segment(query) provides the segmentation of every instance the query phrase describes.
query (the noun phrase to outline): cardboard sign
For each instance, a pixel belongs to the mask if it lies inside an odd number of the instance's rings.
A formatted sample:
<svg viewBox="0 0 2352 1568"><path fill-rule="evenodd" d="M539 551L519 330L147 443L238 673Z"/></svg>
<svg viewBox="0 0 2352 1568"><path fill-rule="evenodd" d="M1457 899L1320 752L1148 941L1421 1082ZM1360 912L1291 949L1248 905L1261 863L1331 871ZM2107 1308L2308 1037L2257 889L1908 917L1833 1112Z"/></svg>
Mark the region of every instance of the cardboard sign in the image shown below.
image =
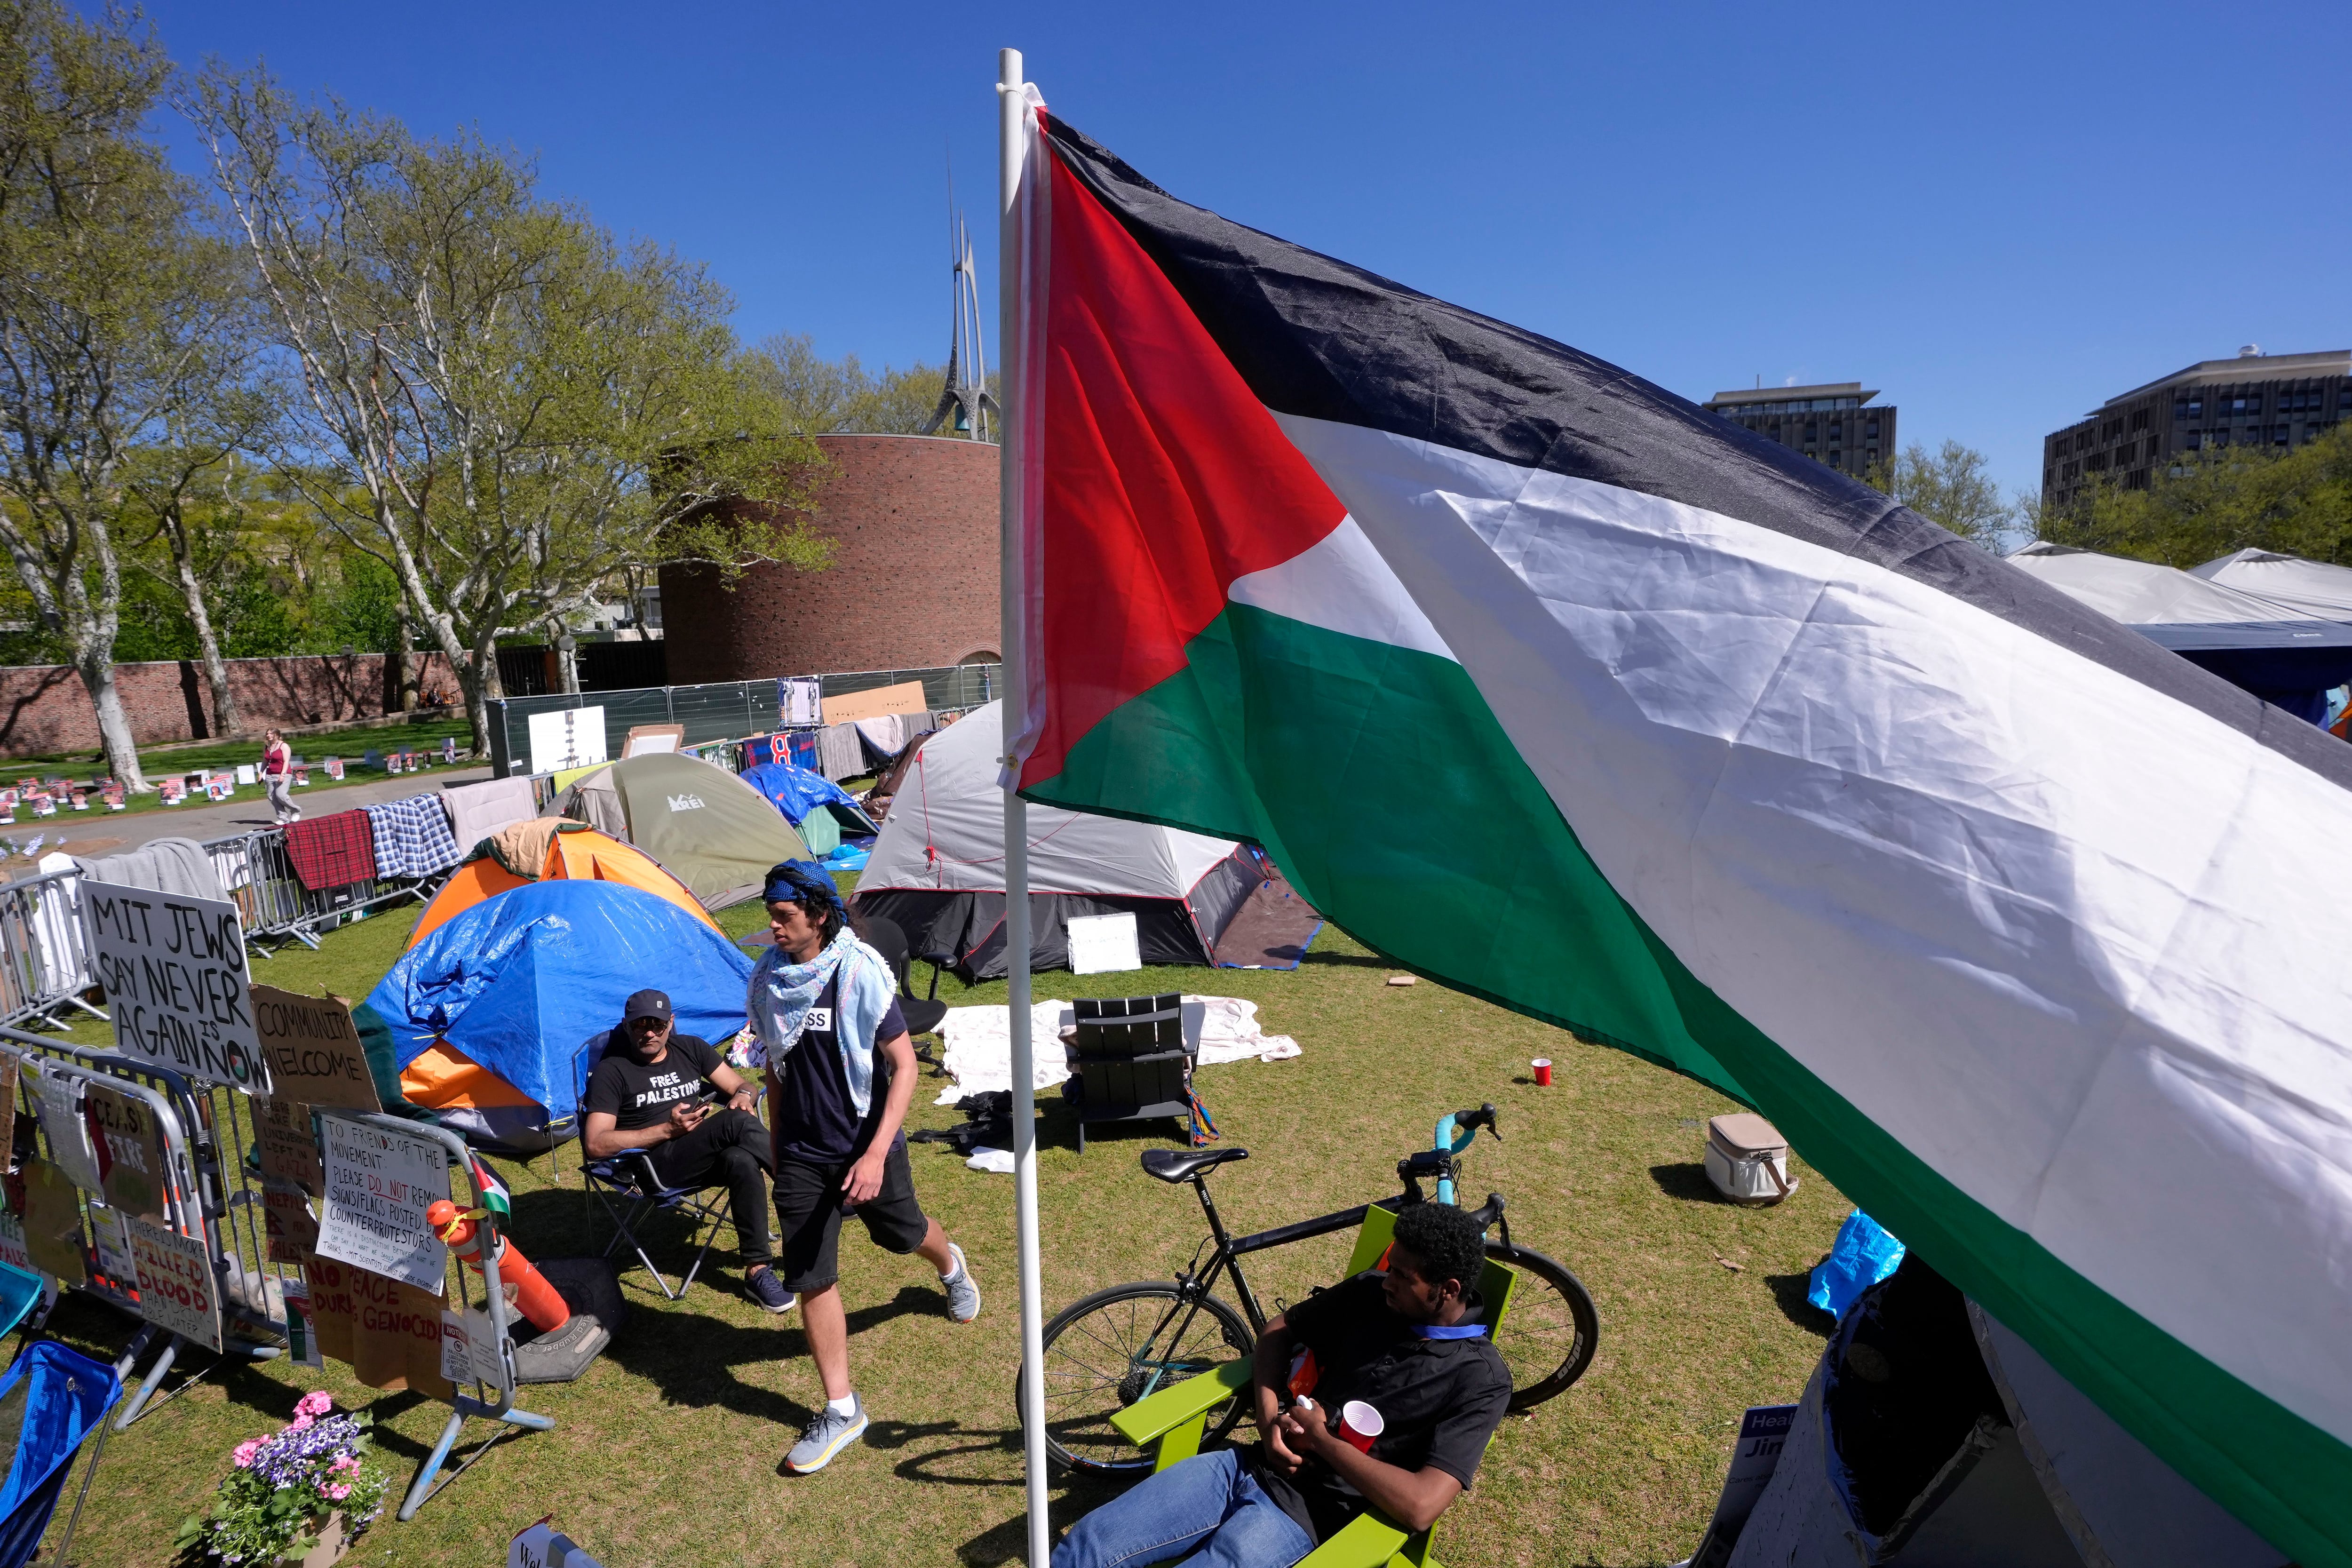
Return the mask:
<svg viewBox="0 0 2352 1568"><path fill-rule="evenodd" d="M136 1265L128 1232L129 1215L93 1200L88 1205L89 1229L100 1274L129 1287L136 1284Z"/></svg>
<svg viewBox="0 0 2352 1568"><path fill-rule="evenodd" d="M51 1160L77 1187L92 1192L103 1191L98 1158L82 1110L84 1080L58 1071L42 1071L37 1077L35 1105Z"/></svg>
<svg viewBox="0 0 2352 1568"><path fill-rule="evenodd" d="M626 733L622 754L624 759L645 755L677 752L684 743L684 726L676 724L632 726Z"/></svg>
<svg viewBox="0 0 2352 1568"><path fill-rule="evenodd" d="M203 1242L139 1220L129 1220L130 1245L136 1269L141 1315L148 1321L216 1352L222 1348L220 1303L211 1263Z"/></svg>
<svg viewBox="0 0 2352 1568"><path fill-rule="evenodd" d="M579 1548L568 1536L553 1530L548 1522L542 1520L511 1539L506 1568L601 1568L600 1564Z"/></svg>
<svg viewBox="0 0 2352 1568"><path fill-rule="evenodd" d="M921 681L912 681L822 700L820 706L823 722L827 725L888 715L928 711Z"/></svg>
<svg viewBox="0 0 2352 1568"><path fill-rule="evenodd" d="M32 1259L26 1246L26 1233L22 1222L4 1208L0 1208L0 1261L29 1272L41 1273Z"/></svg>
<svg viewBox="0 0 2352 1568"><path fill-rule="evenodd" d="M119 1047L136 1058L250 1092L266 1092L267 1081L250 1011L247 953L235 905L224 901L85 880L80 887L94 971L108 995Z"/></svg>
<svg viewBox="0 0 2352 1568"><path fill-rule="evenodd" d="M55 1276L65 1285L79 1286L86 1282L83 1218L79 1190L62 1170L48 1162L37 1159L26 1163L23 1173L25 1185L24 1245L32 1268L40 1272Z"/></svg>
<svg viewBox="0 0 2352 1568"><path fill-rule="evenodd" d="M533 713L527 719L531 773L547 773L604 763L608 760L604 707L595 706Z"/></svg>
<svg viewBox="0 0 2352 1568"><path fill-rule="evenodd" d="M259 984L250 987L252 1016L262 1055L268 1069L271 1093L309 1105L374 1111L382 1107L348 1002L333 996L311 997Z"/></svg>
<svg viewBox="0 0 2352 1568"><path fill-rule="evenodd" d="M425 1220L431 1202L450 1197L446 1155L440 1144L331 1114L323 1115L325 1194L317 1253L394 1279L439 1297L446 1286L446 1249Z"/></svg>
<svg viewBox="0 0 2352 1568"><path fill-rule="evenodd" d="M454 1396L455 1386L440 1371L441 1300L363 1268L351 1267L323 1255L314 1255L308 1269L311 1312L323 1355L350 1363L358 1381L383 1390L410 1389L445 1401Z"/></svg>
<svg viewBox="0 0 2352 1568"><path fill-rule="evenodd" d="M5 1163L8 1151L14 1149L14 1127L17 1108L17 1089L20 1068L19 1058L12 1055L0 1055L0 1163Z"/></svg>
<svg viewBox="0 0 2352 1568"><path fill-rule="evenodd" d="M322 1369L323 1363L308 1283L302 1280L288 1279L282 1283L282 1294L287 1311L289 1358L292 1364Z"/></svg>
<svg viewBox="0 0 2352 1568"><path fill-rule="evenodd" d="M258 1161L264 1177L287 1183L315 1197L324 1194L323 1170L310 1106L274 1097L254 1102Z"/></svg>
<svg viewBox="0 0 2352 1568"><path fill-rule="evenodd" d="M443 1311L441 1334L442 1374L455 1384L478 1382L495 1389L505 1390L512 1387L510 1373L486 1310L467 1309L460 1312Z"/></svg>
<svg viewBox="0 0 2352 1568"><path fill-rule="evenodd" d="M87 1084L83 1103L98 1150L102 1191L108 1204L126 1213L163 1223L166 1218L167 1181L163 1144L152 1110L144 1101L103 1085Z"/></svg>
<svg viewBox="0 0 2352 1568"><path fill-rule="evenodd" d="M262 1201L268 1261L300 1264L317 1248L320 1232L317 1218L304 1192L289 1184L265 1180Z"/></svg>

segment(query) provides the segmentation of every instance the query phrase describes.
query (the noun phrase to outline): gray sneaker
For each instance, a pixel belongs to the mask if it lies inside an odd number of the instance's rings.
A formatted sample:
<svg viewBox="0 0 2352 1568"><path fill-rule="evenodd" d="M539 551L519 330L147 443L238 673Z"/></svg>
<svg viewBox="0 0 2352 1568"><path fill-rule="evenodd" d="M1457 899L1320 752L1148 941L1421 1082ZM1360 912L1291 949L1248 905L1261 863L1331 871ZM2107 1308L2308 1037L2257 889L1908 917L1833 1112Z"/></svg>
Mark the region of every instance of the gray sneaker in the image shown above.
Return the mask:
<svg viewBox="0 0 2352 1568"><path fill-rule="evenodd" d="M793 1474L809 1474L824 1468L839 1452L866 1429L869 1418L853 1393L853 1411L847 1415L835 1415L828 1407L821 1406L784 1460L786 1468Z"/></svg>
<svg viewBox="0 0 2352 1568"><path fill-rule="evenodd" d="M982 1305L981 1291L972 1278L961 1246L950 1242L950 1248L956 1264L954 1272L943 1279L942 1285L947 1294L950 1315L957 1322L971 1322L979 1315Z"/></svg>

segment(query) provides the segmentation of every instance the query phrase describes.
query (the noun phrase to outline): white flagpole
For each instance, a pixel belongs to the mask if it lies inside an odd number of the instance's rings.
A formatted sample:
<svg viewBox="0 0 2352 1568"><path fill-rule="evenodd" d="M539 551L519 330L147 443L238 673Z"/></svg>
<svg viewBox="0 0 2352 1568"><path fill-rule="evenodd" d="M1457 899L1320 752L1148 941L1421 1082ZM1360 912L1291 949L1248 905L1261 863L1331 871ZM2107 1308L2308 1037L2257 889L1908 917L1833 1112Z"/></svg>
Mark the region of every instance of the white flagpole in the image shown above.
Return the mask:
<svg viewBox="0 0 2352 1568"><path fill-rule="evenodd" d="M1020 1284L1023 1424L1029 1565L1046 1568L1050 1555L1042 1338L1042 1321L1031 1000L1031 929L1024 801L1008 788L1004 799L1004 852L1013 1128ZM1022 322L1023 241L1018 207L1025 150L1025 98L1021 52L1000 49L1000 334L1003 418L1000 424L1002 565L1002 647L1007 739L1012 737L1026 694L1020 442L1026 435L1021 425Z"/></svg>

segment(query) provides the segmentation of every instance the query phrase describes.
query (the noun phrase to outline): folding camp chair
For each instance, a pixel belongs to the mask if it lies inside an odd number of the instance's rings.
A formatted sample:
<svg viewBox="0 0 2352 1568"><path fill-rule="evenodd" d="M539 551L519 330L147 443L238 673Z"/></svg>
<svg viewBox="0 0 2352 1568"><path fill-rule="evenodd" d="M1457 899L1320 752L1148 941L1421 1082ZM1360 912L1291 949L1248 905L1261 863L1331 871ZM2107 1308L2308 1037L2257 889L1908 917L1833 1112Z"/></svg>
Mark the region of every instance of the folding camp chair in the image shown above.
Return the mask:
<svg viewBox="0 0 2352 1568"><path fill-rule="evenodd" d="M1155 1473L1198 1453L1210 1413L1251 1386L1254 1360L1246 1355L1148 1396L1113 1416L1112 1426L1131 1441L1155 1451ZM1298 1563L1297 1568L1441 1568L1431 1551L1434 1530L1409 1531L1370 1509ZM1386 1255L1396 1217L1394 1212L1375 1205L1369 1210L1343 1279L1379 1266ZM1488 1258L1478 1284L1490 1335L1501 1327L1517 1279L1515 1270Z"/></svg>
<svg viewBox="0 0 2352 1568"><path fill-rule="evenodd" d="M94 1430L100 1443L89 1465L73 1515L53 1561L64 1563L83 1500L87 1498L109 1427L103 1417L121 1394L122 1384L112 1369L47 1340L30 1342L0 1377L0 1427L16 1427L14 1453L5 1482L0 1484L0 1568L22 1568L34 1558L66 1482L73 1457Z"/></svg>
<svg viewBox="0 0 2352 1568"><path fill-rule="evenodd" d="M617 1229L602 1254L607 1258L625 1240L667 1300L679 1300L691 1287L730 1212L731 1194L725 1186L693 1188L663 1186L646 1151L632 1150L607 1159L588 1161L583 1168L591 1191L596 1194ZM683 1215L689 1222L689 1243L698 1233L703 1237L692 1263L673 1292L636 1233L638 1226L654 1214Z"/></svg>

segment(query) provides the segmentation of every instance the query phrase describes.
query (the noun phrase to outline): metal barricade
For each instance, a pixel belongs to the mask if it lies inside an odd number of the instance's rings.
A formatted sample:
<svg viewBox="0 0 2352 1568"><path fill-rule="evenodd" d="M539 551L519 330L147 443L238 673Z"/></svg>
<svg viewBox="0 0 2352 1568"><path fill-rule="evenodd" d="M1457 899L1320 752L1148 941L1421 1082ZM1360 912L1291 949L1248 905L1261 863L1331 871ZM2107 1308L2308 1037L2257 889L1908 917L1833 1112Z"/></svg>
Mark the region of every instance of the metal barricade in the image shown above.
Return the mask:
<svg viewBox="0 0 2352 1568"><path fill-rule="evenodd" d="M285 827L275 826L204 842L203 846L230 900L236 904L246 939L255 951L268 957L268 949L256 945L256 938L289 937L315 949L319 944L317 933L373 908L411 898L426 899L442 878L375 878L323 889L309 889L299 877L287 852Z"/></svg>
<svg viewBox="0 0 2352 1568"><path fill-rule="evenodd" d="M52 1019L66 1007L78 1007L104 1021L108 1015L83 1000L82 993L96 983L89 965L77 871L61 870L0 885L0 1026L36 1018Z"/></svg>

